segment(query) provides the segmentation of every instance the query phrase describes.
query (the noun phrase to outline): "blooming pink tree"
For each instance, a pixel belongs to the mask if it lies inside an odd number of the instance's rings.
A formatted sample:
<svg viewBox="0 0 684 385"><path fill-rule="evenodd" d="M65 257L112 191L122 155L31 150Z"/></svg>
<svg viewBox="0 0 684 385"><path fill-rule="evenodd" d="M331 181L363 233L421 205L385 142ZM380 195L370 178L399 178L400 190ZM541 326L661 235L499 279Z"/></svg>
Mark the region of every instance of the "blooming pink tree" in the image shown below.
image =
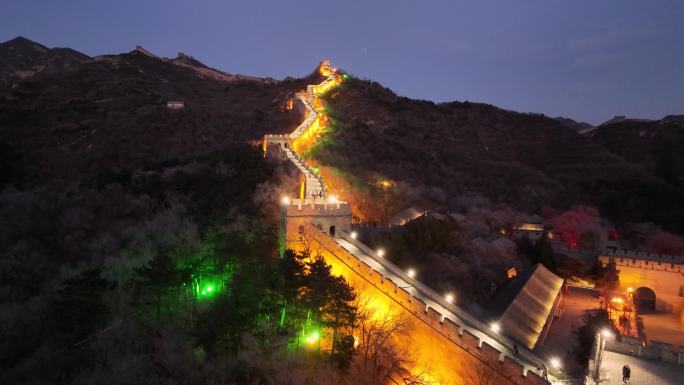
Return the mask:
<svg viewBox="0 0 684 385"><path fill-rule="evenodd" d="M573 248L594 249L600 246L602 238L606 236L606 231L601 225L599 212L597 208L589 206L576 206L548 220L547 224L551 226L555 233L559 234L561 238L568 247Z"/></svg>

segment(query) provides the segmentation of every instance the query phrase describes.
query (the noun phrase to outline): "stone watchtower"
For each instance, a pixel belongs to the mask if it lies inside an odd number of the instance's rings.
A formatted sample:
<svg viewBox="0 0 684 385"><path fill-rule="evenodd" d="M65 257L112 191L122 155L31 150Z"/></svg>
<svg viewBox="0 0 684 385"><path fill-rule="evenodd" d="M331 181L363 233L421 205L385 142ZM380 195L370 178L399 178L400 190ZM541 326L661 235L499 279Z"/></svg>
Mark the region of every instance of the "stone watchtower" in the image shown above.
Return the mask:
<svg viewBox="0 0 684 385"><path fill-rule="evenodd" d="M305 224L310 223L330 236L334 237L339 235L343 232L351 232L351 212L349 204L345 202L341 202L336 199L306 199L302 200L298 199L292 200L285 198L281 204L280 227L280 233L281 245L287 247L295 247L304 240L304 234Z"/></svg>
<svg viewBox="0 0 684 385"><path fill-rule="evenodd" d="M265 152L271 147L277 148L300 172L301 184L298 199L283 198L281 204L280 227L280 249L282 253L286 247L296 248L297 244L303 242L305 225L310 223L330 236L338 236L344 231L349 232L351 225L351 211L348 203L339 201L336 197L327 195L326 187L322 177L309 166L306 161L299 156L298 152L310 147L320 134L320 120L324 113L321 109L315 107L318 96L341 82L342 77L337 75L337 70L331 66L330 61L324 60L319 65L318 73L327 79L316 85L308 85L306 91L298 93L294 101L299 108L302 113L303 121L292 133L283 135L268 135L264 137L263 147Z"/></svg>

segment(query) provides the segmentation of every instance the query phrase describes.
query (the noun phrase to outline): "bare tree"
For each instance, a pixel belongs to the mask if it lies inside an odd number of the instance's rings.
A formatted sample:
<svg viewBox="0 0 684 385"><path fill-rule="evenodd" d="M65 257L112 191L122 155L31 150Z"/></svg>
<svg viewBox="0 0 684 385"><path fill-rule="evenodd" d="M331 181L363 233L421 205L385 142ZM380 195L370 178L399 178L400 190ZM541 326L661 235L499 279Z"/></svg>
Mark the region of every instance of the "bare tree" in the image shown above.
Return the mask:
<svg viewBox="0 0 684 385"><path fill-rule="evenodd" d="M506 384L501 376L492 368L481 361L476 359L473 365L469 365L469 369L465 376L465 383L472 385L501 385Z"/></svg>
<svg viewBox="0 0 684 385"><path fill-rule="evenodd" d="M390 310L380 315L361 303L360 319L355 334L358 344L355 356L351 366L350 379L353 383L363 385L389 384L418 385L426 384L429 373L425 370L415 370L416 366L408 350L412 325L409 317L402 313L394 312Z"/></svg>

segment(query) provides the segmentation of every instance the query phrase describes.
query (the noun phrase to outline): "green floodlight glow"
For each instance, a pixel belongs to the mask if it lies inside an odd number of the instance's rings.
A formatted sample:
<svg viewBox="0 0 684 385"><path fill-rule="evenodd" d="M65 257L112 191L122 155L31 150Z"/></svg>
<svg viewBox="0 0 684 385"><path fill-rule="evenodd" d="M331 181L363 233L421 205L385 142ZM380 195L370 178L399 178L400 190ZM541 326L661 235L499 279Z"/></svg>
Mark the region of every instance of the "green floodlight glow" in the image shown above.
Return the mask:
<svg viewBox="0 0 684 385"><path fill-rule="evenodd" d="M319 335L318 331L314 331L308 336L305 339L308 344L314 344L319 339Z"/></svg>
<svg viewBox="0 0 684 385"><path fill-rule="evenodd" d="M343 79L345 80L349 78L348 74L344 73L345 74L342 74Z"/></svg>
<svg viewBox="0 0 684 385"><path fill-rule="evenodd" d="M195 288L196 297L201 300L210 298L217 294L220 288L216 282L210 281L200 282L196 284L196 290Z"/></svg>

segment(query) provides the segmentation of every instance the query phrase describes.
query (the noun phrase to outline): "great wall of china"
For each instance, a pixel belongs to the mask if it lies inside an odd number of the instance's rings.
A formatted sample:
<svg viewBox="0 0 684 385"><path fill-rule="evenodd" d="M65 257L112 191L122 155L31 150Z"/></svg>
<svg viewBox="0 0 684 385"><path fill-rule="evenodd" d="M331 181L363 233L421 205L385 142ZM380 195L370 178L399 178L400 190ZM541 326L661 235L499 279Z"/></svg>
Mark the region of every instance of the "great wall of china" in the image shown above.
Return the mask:
<svg viewBox="0 0 684 385"><path fill-rule="evenodd" d="M487 373L492 376L486 383L526 385L551 383L542 377L542 367L550 367L546 360L527 349L521 347L518 358L514 358L512 341L491 329L483 323L411 277L358 241L351 233L351 213L348 203L339 201L333 196L328 196L323 179L315 173L296 152L313 142L319 134L321 111L316 109L318 95L341 83L342 77L326 62L322 62L319 71L327 78L321 84L307 86L307 92L298 94L296 100L306 115L304 121L290 135L266 135L264 139L264 151L275 146L295 165L302 175L299 197L295 199L285 198L281 206L280 235L287 247L296 250L307 249L324 257L335 273L344 276L361 296L366 296L376 312L389 312L407 315L412 321L412 340L409 344L417 367L429 373L432 381L441 384L467 384L482 381L475 378ZM564 372L551 370L549 374L550 380L557 384L565 376Z"/></svg>
<svg viewBox="0 0 684 385"><path fill-rule="evenodd" d="M653 293L654 310L677 314L684 319L684 257L667 255L661 255L625 250L617 250L599 254L598 261L604 267L611 261L615 263L620 275L620 284L625 288L630 287L638 293L642 288Z"/></svg>

